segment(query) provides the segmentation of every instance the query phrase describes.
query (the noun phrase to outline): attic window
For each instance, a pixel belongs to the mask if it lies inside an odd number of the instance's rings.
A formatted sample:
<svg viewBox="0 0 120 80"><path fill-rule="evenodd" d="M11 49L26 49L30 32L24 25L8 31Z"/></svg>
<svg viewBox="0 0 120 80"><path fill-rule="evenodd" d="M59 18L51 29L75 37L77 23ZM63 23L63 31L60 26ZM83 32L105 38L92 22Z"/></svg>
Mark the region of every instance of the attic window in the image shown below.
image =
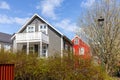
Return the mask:
<svg viewBox="0 0 120 80"><path fill-rule="evenodd" d="M79 44L79 40L80 39L76 38L75 37L74 44Z"/></svg>
<svg viewBox="0 0 120 80"><path fill-rule="evenodd" d="M30 24L27 28L27 32L35 32L35 26L31 25Z"/></svg>
<svg viewBox="0 0 120 80"><path fill-rule="evenodd" d="M45 24L40 24L39 27L39 31L43 32L43 33L47 34L47 25Z"/></svg>

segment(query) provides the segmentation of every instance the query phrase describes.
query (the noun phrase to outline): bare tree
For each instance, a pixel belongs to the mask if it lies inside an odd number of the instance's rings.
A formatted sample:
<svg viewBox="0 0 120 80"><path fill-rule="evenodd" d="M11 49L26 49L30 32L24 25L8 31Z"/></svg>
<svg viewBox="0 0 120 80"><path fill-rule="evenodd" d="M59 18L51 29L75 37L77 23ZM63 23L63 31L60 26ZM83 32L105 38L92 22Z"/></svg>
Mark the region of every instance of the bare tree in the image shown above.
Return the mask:
<svg viewBox="0 0 120 80"><path fill-rule="evenodd" d="M85 12L83 16L79 21L78 23L79 23L80 28L82 28L85 33L86 36L89 40L89 44L91 48L92 54L96 56L98 56L101 61L101 63L104 67L107 73L111 75L114 71L115 67L117 63L117 61L120 61L120 1L118 0L96 0L96 1L93 6L86 11Z"/></svg>

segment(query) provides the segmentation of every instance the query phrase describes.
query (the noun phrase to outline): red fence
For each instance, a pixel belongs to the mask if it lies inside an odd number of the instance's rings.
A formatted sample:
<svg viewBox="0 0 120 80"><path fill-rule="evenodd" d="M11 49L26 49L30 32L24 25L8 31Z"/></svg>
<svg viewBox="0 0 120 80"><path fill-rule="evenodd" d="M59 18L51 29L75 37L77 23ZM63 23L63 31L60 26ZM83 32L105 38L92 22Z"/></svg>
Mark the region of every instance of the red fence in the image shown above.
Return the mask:
<svg viewBox="0 0 120 80"><path fill-rule="evenodd" d="M14 80L14 64L0 64L0 80Z"/></svg>

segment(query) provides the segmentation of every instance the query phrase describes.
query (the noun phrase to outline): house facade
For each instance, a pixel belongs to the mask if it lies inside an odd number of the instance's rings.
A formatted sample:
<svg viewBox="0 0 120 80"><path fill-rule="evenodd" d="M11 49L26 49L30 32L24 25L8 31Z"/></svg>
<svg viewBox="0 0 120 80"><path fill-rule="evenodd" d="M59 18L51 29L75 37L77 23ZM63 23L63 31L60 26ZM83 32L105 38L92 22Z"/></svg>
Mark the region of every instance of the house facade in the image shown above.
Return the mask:
<svg viewBox="0 0 120 80"><path fill-rule="evenodd" d="M0 32L0 51L3 50L10 51L12 47L12 40L11 39L12 35Z"/></svg>
<svg viewBox="0 0 120 80"><path fill-rule="evenodd" d="M82 41L80 37L76 35L72 40L73 46L73 52L75 56L79 56L85 59L91 58L90 49L90 47L83 41Z"/></svg>
<svg viewBox="0 0 120 80"><path fill-rule="evenodd" d="M12 39L13 43L13 51L15 52L20 51L24 51L28 54L32 53L36 53L38 56L43 57L47 57L52 56L57 53L59 53L62 57L63 55L63 51L66 47L64 46L67 45L72 48L72 44L70 40L67 40L63 34L56 29L49 23L38 15L39 14L34 14L19 30L18 32L13 35L11 39ZM69 44L66 44L67 43Z"/></svg>

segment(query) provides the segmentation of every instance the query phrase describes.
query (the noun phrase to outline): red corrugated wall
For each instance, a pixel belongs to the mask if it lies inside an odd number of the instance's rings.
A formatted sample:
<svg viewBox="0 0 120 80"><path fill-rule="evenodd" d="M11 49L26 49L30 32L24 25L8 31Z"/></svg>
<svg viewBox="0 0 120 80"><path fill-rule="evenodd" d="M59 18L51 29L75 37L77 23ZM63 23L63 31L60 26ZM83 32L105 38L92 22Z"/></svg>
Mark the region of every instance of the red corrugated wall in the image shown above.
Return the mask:
<svg viewBox="0 0 120 80"><path fill-rule="evenodd" d="M0 80L14 80L14 64L0 64Z"/></svg>

